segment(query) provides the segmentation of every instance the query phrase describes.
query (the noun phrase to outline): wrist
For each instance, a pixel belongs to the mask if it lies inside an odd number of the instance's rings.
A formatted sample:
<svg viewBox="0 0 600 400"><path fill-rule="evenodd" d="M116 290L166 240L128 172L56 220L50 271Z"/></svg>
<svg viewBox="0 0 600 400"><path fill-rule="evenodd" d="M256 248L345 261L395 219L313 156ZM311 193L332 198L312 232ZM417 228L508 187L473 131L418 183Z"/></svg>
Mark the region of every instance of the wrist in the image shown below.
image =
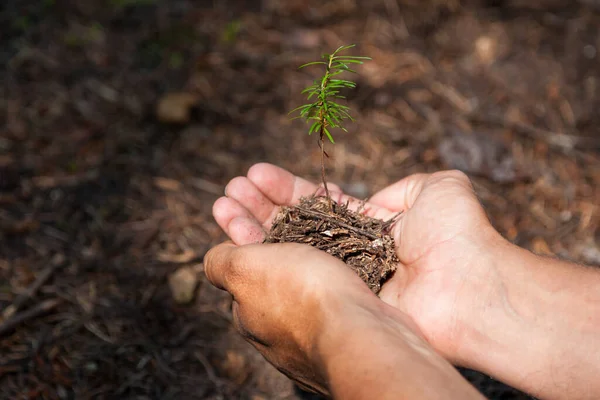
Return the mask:
<svg viewBox="0 0 600 400"><path fill-rule="evenodd" d="M409 317L396 309L382 302L376 301L364 307L353 309L352 318L342 319L331 325L331 330L323 336L320 345L323 370L331 392L335 398L353 399L374 398L382 399L413 398L427 399L432 398L451 398L472 399L481 397L473 387L464 380L450 364L430 347Z"/></svg>
<svg viewBox="0 0 600 400"><path fill-rule="evenodd" d="M576 394L571 387L576 379L585 382L595 381L594 377L598 372L598 365L594 366L593 358L600 356L600 298L597 288L600 283L600 274L590 269L539 256L504 241L499 241L490 254L489 284L481 306L471 315L465 336L462 365L488 374L519 389L544 398L559 398L565 396L564 390L569 390L568 398L588 398L582 393Z"/></svg>
<svg viewBox="0 0 600 400"><path fill-rule="evenodd" d="M502 289L496 269L496 263L499 258L498 254L505 250L511 244L503 238L491 225L484 225L475 235L458 238L447 246L438 250L440 254L454 254L460 267L455 269L459 272L454 275L454 279L459 282L460 290L453 294L452 298L444 298L437 301L440 315L433 323L439 325L435 335L427 334L426 338L444 357L456 365L472 368L473 353L471 349L480 337L479 329L483 319L487 318L490 311L490 304L496 305L498 294ZM449 321L444 325L440 325L441 321ZM455 281L450 285L457 285ZM452 318L448 319L449 314Z"/></svg>

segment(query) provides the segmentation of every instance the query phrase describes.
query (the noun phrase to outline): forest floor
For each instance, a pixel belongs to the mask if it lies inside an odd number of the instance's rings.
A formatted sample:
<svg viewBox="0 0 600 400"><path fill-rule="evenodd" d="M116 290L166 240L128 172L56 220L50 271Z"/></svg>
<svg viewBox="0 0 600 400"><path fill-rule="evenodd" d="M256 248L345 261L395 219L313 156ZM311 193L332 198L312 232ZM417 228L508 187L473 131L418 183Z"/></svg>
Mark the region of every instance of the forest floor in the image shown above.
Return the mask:
<svg viewBox="0 0 600 400"><path fill-rule="evenodd" d="M539 253L600 265L600 14L589 5L557 1L363 0L308 1L76 0L4 0L0 10L0 281L0 399L234 399L299 399L300 393L232 330L229 296L204 282L202 262L205 251L226 238L211 217L211 205L223 192L224 184L257 162L272 162L315 181L319 179L319 151L314 137L308 137L301 121L290 121L287 112L304 101L299 91L315 77L313 69L298 71L297 67L342 44L358 43L357 53L374 59L359 69L358 87L347 99L357 120L330 151L329 178L360 199L409 174L458 167L470 175L494 225L512 242ZM491 399L518 399L527 397L477 373L464 371Z"/></svg>

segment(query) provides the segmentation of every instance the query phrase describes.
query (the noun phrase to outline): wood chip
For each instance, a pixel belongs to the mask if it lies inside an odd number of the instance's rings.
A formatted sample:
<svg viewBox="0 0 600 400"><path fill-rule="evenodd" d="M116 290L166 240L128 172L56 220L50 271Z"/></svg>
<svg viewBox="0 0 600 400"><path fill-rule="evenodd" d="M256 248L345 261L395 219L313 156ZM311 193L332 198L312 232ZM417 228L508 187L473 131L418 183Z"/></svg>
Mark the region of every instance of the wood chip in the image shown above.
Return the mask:
<svg viewBox="0 0 600 400"><path fill-rule="evenodd" d="M179 304L188 304L193 300L199 281L198 276L193 267L185 267L179 269L169 277L169 285L173 299Z"/></svg>

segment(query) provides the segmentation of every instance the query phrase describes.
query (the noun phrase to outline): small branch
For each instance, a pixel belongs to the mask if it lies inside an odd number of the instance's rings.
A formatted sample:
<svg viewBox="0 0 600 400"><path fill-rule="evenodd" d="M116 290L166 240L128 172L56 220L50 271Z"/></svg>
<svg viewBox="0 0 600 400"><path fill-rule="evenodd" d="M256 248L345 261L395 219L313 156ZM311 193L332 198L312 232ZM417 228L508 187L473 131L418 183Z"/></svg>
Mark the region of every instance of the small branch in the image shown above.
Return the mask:
<svg viewBox="0 0 600 400"><path fill-rule="evenodd" d="M400 216L404 213L404 211L400 211L393 217L387 221L383 224L383 230L385 230L389 228L393 225L398 221Z"/></svg>
<svg viewBox="0 0 600 400"><path fill-rule="evenodd" d="M42 271L34 282L21 294L14 300L12 304L5 309L2 313L2 317L6 319L10 318L24 306L28 300L32 298L39 289L42 286L49 280L58 268L65 264L64 257L56 257L52 261L52 263Z"/></svg>
<svg viewBox="0 0 600 400"><path fill-rule="evenodd" d="M321 148L321 175L324 188L328 202L330 211L334 212L333 211L333 205L329 190L327 184L326 178L325 159L325 154L323 132L323 127L321 127L321 134L319 144Z"/></svg>
<svg viewBox="0 0 600 400"><path fill-rule="evenodd" d="M217 375L213 367L206 356L202 352L197 351L193 354L200 363L201 363L204 368L208 378L214 385L220 393L223 385L222 381Z"/></svg>
<svg viewBox="0 0 600 400"><path fill-rule="evenodd" d="M331 223L347 229L359 234L363 235L373 240L380 239L381 237L368 232L332 218L330 215L317 211L304 208L300 207L295 207L298 211L312 217L324 219Z"/></svg>
<svg viewBox="0 0 600 400"><path fill-rule="evenodd" d="M10 332L23 323L43 315L59 306L63 301L62 299L51 299L38 304L31 308L21 313L14 315L0 324L0 337L9 332Z"/></svg>

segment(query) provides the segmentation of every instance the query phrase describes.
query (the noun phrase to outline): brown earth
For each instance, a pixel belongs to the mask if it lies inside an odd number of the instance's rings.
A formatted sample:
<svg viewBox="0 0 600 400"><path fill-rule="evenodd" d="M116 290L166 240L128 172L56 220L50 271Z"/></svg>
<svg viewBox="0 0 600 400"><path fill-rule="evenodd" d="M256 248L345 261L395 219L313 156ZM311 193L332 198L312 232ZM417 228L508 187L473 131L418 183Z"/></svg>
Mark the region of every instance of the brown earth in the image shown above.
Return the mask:
<svg viewBox="0 0 600 400"><path fill-rule="evenodd" d="M326 196L313 196L299 200L299 204L289 207L282 207L274 219L271 229L268 233L265 243L296 243L307 244L325 252L341 260L359 276L375 294L379 293L383 284L392 276L399 262L393 237L389 233L397 219L393 218L387 221L372 218L367 215L364 206L354 210L350 209L346 203L339 204Z"/></svg>
<svg viewBox="0 0 600 400"><path fill-rule="evenodd" d="M0 9L0 64L3 70L0 97L0 398L84 399L88 398L299 399L292 385L238 337L230 326L230 297L203 282L202 258L207 249L225 238L209 213L227 181L260 160L275 163L305 177L319 181L319 149L300 121L290 121L286 112L302 102L300 92L314 76L296 67L341 44L358 43L360 53L375 59L360 69L359 86L348 98L357 120L332 150L328 178L359 199L411 173L457 167L469 173L494 224L509 240L534 251L588 264L600 265L600 75L600 18L596 1L566 2L555 1L365 0L306 1L76 0L4 0ZM492 399L517 399L525 396L468 370L466 374Z"/></svg>

